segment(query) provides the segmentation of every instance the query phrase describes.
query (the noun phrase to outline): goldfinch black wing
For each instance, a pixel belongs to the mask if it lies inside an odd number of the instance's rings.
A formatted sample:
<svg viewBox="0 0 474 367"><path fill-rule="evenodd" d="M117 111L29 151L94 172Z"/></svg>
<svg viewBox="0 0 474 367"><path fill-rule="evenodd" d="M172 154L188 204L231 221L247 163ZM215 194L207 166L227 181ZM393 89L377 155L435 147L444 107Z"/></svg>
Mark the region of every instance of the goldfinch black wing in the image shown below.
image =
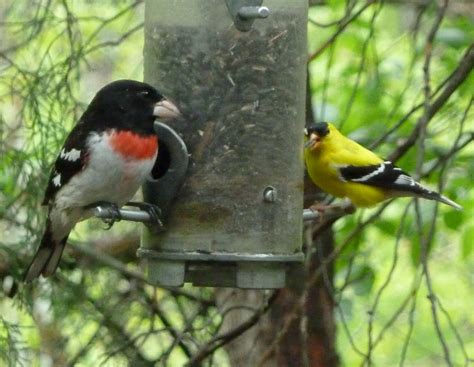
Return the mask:
<svg viewBox="0 0 474 367"><path fill-rule="evenodd" d="M345 182L353 182L378 187L393 193L393 196L415 196L442 202L458 209L463 208L456 203L442 195L423 186L412 178L410 175L389 161L386 161L379 164L362 166L347 165L339 167L339 178Z"/></svg>
<svg viewBox="0 0 474 367"><path fill-rule="evenodd" d="M411 191L421 185L417 184L417 182L405 172L388 161L386 161L379 164L362 166L358 166L350 165L339 167L340 178L346 182L355 182L383 188L401 191Z"/></svg>

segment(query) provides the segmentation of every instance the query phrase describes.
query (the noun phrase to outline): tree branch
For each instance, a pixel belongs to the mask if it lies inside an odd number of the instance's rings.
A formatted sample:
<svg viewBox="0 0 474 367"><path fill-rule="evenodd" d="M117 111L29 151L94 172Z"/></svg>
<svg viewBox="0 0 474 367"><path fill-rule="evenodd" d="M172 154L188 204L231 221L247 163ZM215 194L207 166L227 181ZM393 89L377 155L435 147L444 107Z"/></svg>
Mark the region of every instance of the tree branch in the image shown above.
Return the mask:
<svg viewBox="0 0 474 367"><path fill-rule="evenodd" d="M425 119L428 123L431 119L444 105L457 88L465 81L471 72L474 66L474 44L471 44L466 51L457 67L448 78L441 93L425 111L423 115L418 120L416 126L412 133L388 158L390 161L395 162L407 152L415 143L419 137L421 124Z"/></svg>
<svg viewBox="0 0 474 367"><path fill-rule="evenodd" d="M106 253L95 250L92 246L86 245L82 245L71 243L67 245L75 249L74 250L100 264L114 269L120 272L124 275L142 282L149 284L148 280L142 272L138 270L128 268L125 264ZM181 289L165 287L160 287L165 289L175 296L181 296L208 306L215 306L215 302L211 300L203 298Z"/></svg>
<svg viewBox="0 0 474 367"><path fill-rule="evenodd" d="M204 359L210 355L217 349L223 346L239 336L256 324L260 319L268 310L277 298L279 291L274 291L263 308L258 310L248 319L233 329L223 334L216 336L207 343L187 362L185 366L198 366Z"/></svg>
<svg viewBox="0 0 474 367"><path fill-rule="evenodd" d="M308 57L308 62L310 62L317 58L323 51L335 41L340 34L344 31L346 27L360 16L369 6L373 4L377 0L369 0L355 13L344 21L340 23L339 27L336 32L333 33L329 39L314 52Z"/></svg>

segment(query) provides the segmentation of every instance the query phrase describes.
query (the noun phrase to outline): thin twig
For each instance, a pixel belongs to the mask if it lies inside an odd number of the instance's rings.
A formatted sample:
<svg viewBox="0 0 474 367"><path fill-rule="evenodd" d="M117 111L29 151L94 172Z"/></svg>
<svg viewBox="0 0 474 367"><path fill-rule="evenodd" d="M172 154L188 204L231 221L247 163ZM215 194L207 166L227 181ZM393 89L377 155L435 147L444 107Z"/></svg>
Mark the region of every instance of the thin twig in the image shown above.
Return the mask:
<svg viewBox="0 0 474 367"><path fill-rule="evenodd" d="M423 120L429 122L432 118L441 108L455 91L467 78L470 74L474 66L474 44L471 44L467 49L454 71L450 74L439 95L431 104L421 117L418 120L415 128L407 139L391 153L388 159L393 162L395 162L401 157L414 145L417 140L419 135L420 124Z"/></svg>
<svg viewBox="0 0 474 367"><path fill-rule="evenodd" d="M339 25L339 27L336 32L334 32L328 40L309 56L308 62L310 62L317 58L326 48L330 46L345 29L345 28L355 20L371 5L378 0L368 0L355 14L348 18L343 22Z"/></svg>
<svg viewBox="0 0 474 367"><path fill-rule="evenodd" d="M418 136L418 144L419 148L418 152L417 161L416 178L420 177L424 159L424 145L426 134L426 129L430 118L431 100L430 71L430 66L434 39L444 17L449 1L450 0L444 0L443 4L439 9L437 15L428 35L425 46L425 61L423 66L424 84L424 113L417 124ZM443 349L445 360L448 365L452 367L449 348L445 340L439 321L437 310L437 299L433 289L428 263L428 254L436 226L436 219L438 204L435 205L429 232L427 235L423 235L421 216L419 210L418 202L416 199L415 204L416 212L420 230L420 238L421 251L420 258L429 294L428 296L431 306L432 317L437 335Z"/></svg>
<svg viewBox="0 0 474 367"><path fill-rule="evenodd" d="M403 213L401 217L402 219L396 235L394 249L391 266L385 280L379 289L376 294L375 299L371 308L368 312L369 317L368 326L368 337L367 358L363 363L364 365L366 361L369 366L373 363L371 359L373 349L375 348L375 344L373 341L373 331L374 317L376 313L383 292L389 285L393 275L395 271L398 260L398 251L403 232L403 230L407 216L408 211L410 207L410 202L405 208Z"/></svg>
<svg viewBox="0 0 474 367"><path fill-rule="evenodd" d="M208 341L186 364L185 366L196 366L200 363L217 349L228 343L245 332L257 323L263 315L267 312L278 296L278 291L274 291L269 298L264 306L256 312L249 318L236 327L223 334L217 336Z"/></svg>
<svg viewBox="0 0 474 367"><path fill-rule="evenodd" d="M115 258L105 253L97 251L93 247L85 245L80 245L76 243L68 242L68 246L73 248L80 253L101 264L116 270L128 277L138 280L147 284L150 284L145 275L141 272L135 269L131 269ZM182 296L194 301L200 302L209 306L215 306L215 302L203 298L181 289L165 287L161 287L175 296Z"/></svg>
<svg viewBox="0 0 474 367"><path fill-rule="evenodd" d="M343 114L340 120L339 129L342 129L350 114L359 86L365 66L366 62L368 46L374 35L375 25L376 20L383 8L383 3L382 0L374 10L370 21L370 25L369 32L362 46L361 51L361 55L359 65L357 70L356 79L354 84Z"/></svg>

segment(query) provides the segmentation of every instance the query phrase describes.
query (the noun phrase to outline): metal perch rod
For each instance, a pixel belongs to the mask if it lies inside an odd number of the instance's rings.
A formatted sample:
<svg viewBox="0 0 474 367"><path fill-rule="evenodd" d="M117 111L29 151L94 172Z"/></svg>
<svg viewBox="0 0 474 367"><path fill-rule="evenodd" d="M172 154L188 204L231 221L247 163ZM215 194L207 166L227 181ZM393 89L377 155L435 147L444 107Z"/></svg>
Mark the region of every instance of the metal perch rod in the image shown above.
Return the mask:
<svg viewBox="0 0 474 367"><path fill-rule="evenodd" d="M120 209L119 211L122 219L128 221L148 223L152 221L148 212L141 210ZM102 219L112 219L115 217L114 214L110 209L99 206L94 209L94 213L95 217ZM304 221L317 219L320 215L320 213L316 211L309 209L303 209L303 219Z"/></svg>
<svg viewBox="0 0 474 367"><path fill-rule="evenodd" d="M137 222L149 223L152 221L148 212L141 210L120 209L119 212L122 220ZM102 219L114 219L115 217L114 213L110 209L99 206L94 209L94 213L95 217Z"/></svg>

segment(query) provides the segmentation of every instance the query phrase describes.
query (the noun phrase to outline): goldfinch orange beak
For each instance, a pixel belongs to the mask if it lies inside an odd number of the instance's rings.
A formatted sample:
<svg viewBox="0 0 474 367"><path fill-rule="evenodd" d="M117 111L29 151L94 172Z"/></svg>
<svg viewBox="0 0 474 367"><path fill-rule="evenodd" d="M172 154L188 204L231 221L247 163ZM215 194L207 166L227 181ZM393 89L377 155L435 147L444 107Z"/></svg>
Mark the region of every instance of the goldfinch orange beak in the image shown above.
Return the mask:
<svg viewBox="0 0 474 367"><path fill-rule="evenodd" d="M309 148L312 150L313 150L319 147L321 140L319 136L317 134L313 133L312 133L307 141L304 146L305 148Z"/></svg>
<svg viewBox="0 0 474 367"><path fill-rule="evenodd" d="M153 113L154 116L161 120L167 120L177 118L181 116L181 114L179 110L176 106L176 105L166 99L164 99L155 104L155 105Z"/></svg>

